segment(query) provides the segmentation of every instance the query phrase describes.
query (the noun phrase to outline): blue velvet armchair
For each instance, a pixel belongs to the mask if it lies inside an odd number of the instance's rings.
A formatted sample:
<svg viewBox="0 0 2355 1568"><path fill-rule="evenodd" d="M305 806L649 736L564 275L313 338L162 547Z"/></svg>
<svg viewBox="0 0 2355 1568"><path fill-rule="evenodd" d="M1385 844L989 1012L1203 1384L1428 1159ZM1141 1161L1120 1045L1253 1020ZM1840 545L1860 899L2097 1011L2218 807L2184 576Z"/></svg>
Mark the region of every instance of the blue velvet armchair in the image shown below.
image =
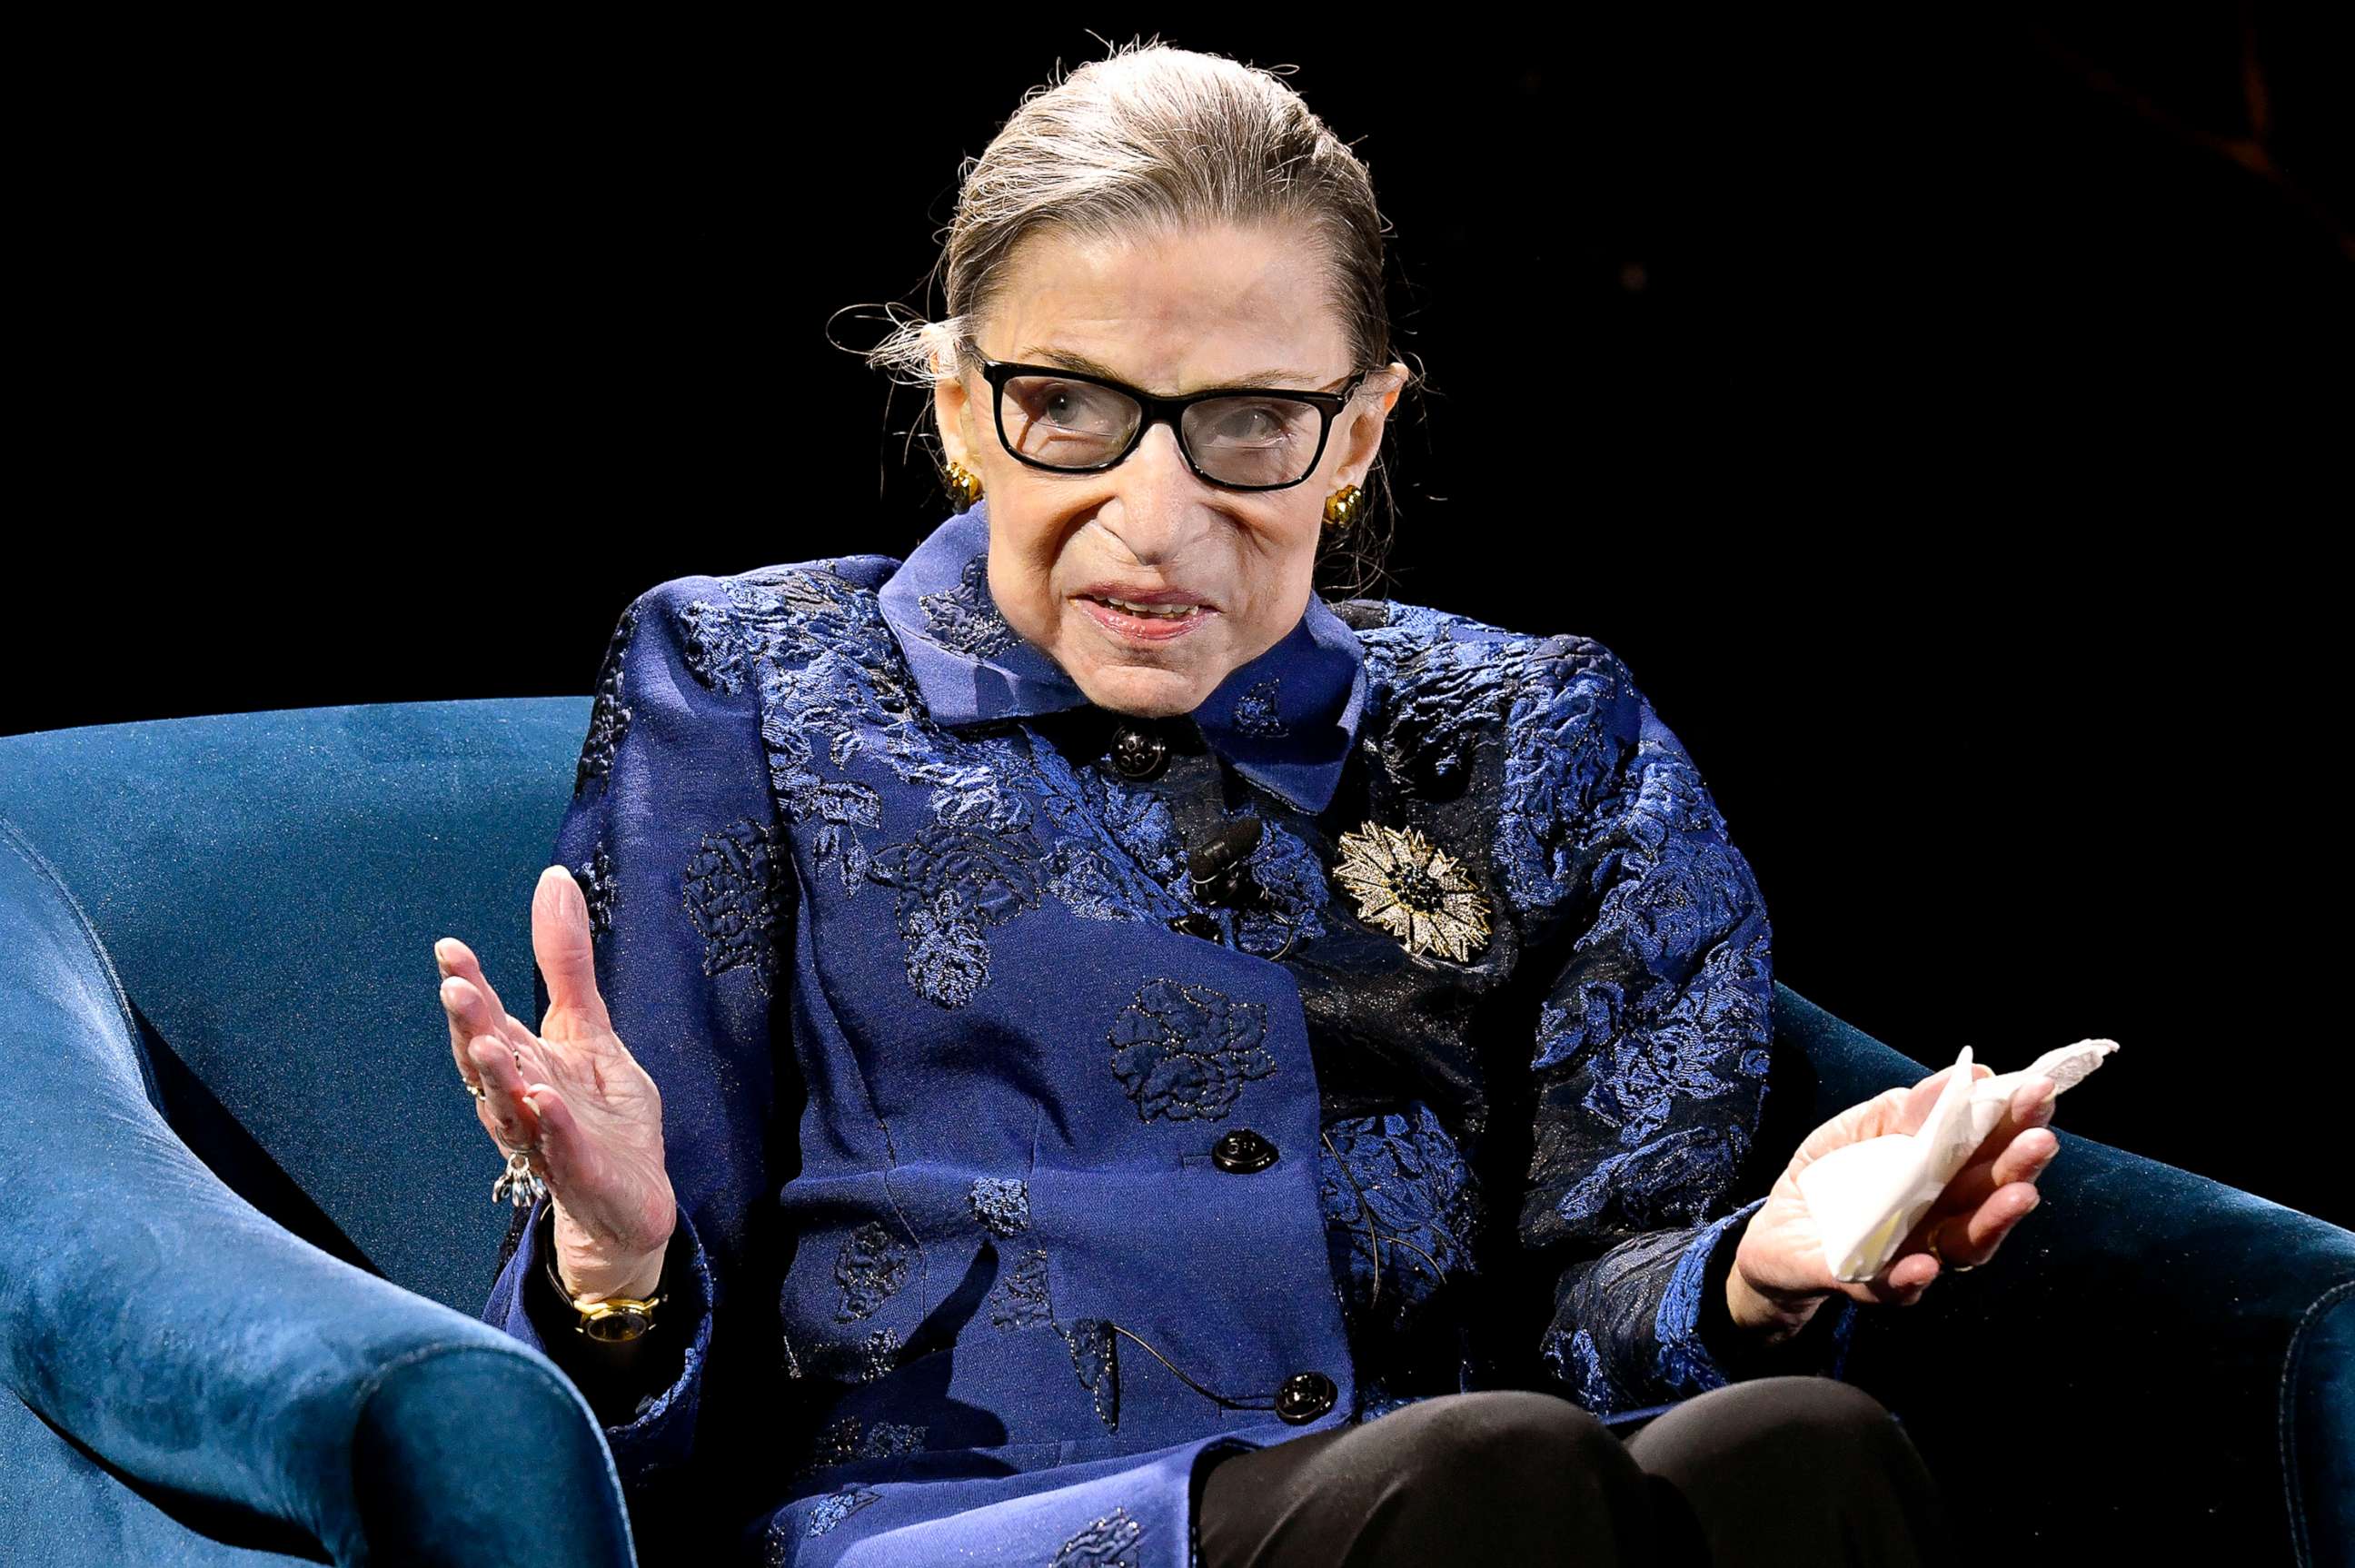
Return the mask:
<svg viewBox="0 0 2355 1568"><path fill-rule="evenodd" d="M549 1360L480 1321L508 1216L488 1198L499 1168L452 1068L430 943L453 933L473 944L513 1005L532 996L527 899L569 794L591 700L586 697L326 708L101 726L0 738L0 1558L12 1564L629 1564L634 1546L609 1456L590 1407ZM2355 1568L2355 1233L2190 1173L2068 1133L2038 1215L1988 1270L1942 1284L1916 1308L1867 1311L1846 1371L1896 1412L1945 1488L1966 1546L2017 1562L2080 1561L2089 1549ZM1763 1193L1805 1131L1844 1106L1929 1071L1778 984L1767 1119L1740 1195Z"/></svg>

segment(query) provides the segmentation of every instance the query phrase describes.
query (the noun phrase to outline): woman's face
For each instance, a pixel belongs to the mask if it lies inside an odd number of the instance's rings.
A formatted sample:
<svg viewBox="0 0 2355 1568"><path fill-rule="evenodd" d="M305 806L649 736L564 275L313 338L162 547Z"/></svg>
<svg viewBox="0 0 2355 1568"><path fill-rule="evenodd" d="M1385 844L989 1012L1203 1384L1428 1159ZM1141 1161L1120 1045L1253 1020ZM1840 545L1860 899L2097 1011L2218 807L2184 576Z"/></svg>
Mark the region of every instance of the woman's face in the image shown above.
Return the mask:
<svg viewBox="0 0 2355 1568"><path fill-rule="evenodd" d="M1101 474L1056 474L1029 466L1007 453L997 433L988 385L977 372L936 383L936 410L947 455L982 478L990 528L988 588L1013 630L1051 656L1097 706L1146 716L1190 712L1231 673L1286 636L1306 609L1327 496L1348 483L1364 484L1407 370L1396 363L1367 378L1335 421L1315 472L1297 486L1257 493L1220 488L1195 477L1168 423L1152 425L1126 461ZM1323 298L1320 262L1296 233L1221 228L1140 242L1103 243L1050 232L1035 235L1015 252L1012 286L975 336L991 359L1051 365L1075 355L1130 386L1169 396L1221 385L1336 391L1355 369L1339 324ZM1161 635L1129 628L1126 617L1091 597L1103 592L1127 597L1174 588L1205 603L1185 623L1148 622Z"/></svg>

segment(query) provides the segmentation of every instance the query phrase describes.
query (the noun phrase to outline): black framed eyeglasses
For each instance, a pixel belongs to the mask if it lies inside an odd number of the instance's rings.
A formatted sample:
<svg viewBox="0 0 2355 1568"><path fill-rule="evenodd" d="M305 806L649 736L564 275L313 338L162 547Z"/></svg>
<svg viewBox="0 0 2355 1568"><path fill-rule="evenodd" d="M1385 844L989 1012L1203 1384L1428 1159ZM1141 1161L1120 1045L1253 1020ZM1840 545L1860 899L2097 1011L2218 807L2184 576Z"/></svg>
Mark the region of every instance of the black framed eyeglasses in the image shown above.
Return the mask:
<svg viewBox="0 0 2355 1568"><path fill-rule="evenodd" d="M1370 370L1357 371L1338 391L1304 391L1286 389L1213 388L1174 398L1157 397L1115 379L1054 367L1006 362L986 357L967 339L993 393L994 419L1007 452L1029 466L1063 474L1099 473L1116 466L1134 452L1152 424L1168 421L1192 473L1208 484L1240 491L1287 489L1305 481L1317 467L1333 422Z"/></svg>

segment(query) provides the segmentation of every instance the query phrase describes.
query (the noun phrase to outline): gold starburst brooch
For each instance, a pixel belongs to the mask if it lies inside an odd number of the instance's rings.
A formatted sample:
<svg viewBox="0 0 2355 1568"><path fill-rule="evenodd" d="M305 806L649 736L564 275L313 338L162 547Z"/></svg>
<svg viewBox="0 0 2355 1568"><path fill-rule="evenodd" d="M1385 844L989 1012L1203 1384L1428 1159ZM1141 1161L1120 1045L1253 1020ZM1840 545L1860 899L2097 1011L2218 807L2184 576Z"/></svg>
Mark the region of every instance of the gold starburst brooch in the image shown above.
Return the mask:
<svg viewBox="0 0 2355 1568"><path fill-rule="evenodd" d="M1412 955L1437 952L1456 962L1465 962L1487 941L1489 906L1471 878L1448 856L1424 839L1418 829L1391 829L1369 819L1359 829L1340 835L1341 856L1331 873L1356 898L1359 918L1401 939Z"/></svg>

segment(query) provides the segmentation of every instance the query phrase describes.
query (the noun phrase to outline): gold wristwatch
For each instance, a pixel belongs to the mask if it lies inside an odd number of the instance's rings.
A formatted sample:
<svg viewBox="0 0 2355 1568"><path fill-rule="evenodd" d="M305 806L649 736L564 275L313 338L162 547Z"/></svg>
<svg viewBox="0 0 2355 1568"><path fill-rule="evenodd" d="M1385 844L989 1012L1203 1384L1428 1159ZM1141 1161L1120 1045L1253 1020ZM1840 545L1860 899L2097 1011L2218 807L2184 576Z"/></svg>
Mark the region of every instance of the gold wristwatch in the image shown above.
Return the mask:
<svg viewBox="0 0 2355 1568"><path fill-rule="evenodd" d="M637 1339L654 1327L653 1309L668 1296L666 1289L648 1298L575 1296L565 1287L557 1266L551 1234L545 1249L546 1272L558 1298L568 1303L579 1316L574 1328L592 1339L606 1343L621 1343ZM548 1225L552 1229L552 1204L548 1211Z"/></svg>

